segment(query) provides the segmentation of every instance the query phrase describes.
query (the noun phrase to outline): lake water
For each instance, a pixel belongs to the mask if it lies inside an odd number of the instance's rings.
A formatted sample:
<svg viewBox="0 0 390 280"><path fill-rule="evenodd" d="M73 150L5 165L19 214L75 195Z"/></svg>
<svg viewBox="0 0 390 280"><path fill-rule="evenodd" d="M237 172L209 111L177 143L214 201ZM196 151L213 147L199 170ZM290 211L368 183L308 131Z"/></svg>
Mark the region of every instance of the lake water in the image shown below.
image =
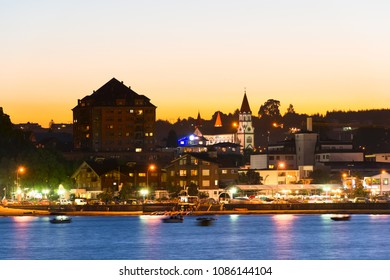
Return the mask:
<svg viewBox="0 0 390 280"><path fill-rule="evenodd" d="M390 260L390 237L390 215L353 215L350 221L332 221L329 215L227 215L213 216L218 219L210 226L197 226L196 216L186 216L183 223L173 224L162 223L161 216L144 216L74 216L70 224L51 224L48 217L0 217L0 259L5 260L171 260L337 260Z"/></svg>

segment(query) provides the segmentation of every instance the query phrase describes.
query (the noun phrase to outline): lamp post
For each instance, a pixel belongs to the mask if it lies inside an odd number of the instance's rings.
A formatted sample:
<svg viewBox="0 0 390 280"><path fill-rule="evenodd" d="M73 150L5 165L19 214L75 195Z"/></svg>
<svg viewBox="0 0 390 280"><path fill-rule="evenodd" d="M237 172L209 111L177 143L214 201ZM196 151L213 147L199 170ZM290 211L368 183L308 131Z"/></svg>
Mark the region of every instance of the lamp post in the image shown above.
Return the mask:
<svg viewBox="0 0 390 280"><path fill-rule="evenodd" d="M382 174L386 173L385 172L385 170L382 170L380 174L380 190L379 194L381 197L382 193L383 181Z"/></svg>
<svg viewBox="0 0 390 280"><path fill-rule="evenodd" d="M146 189L141 189L140 192L143 197L143 204L145 201L145 197L148 193L148 190Z"/></svg>
<svg viewBox="0 0 390 280"><path fill-rule="evenodd" d="M146 187L149 188L149 178L148 180L149 176L149 171L154 171L156 167L154 164L152 164L148 166L146 174Z"/></svg>
<svg viewBox="0 0 390 280"><path fill-rule="evenodd" d="M19 176L20 172L21 174L25 172L25 168L23 166L19 166L16 171L16 192L20 194L20 183L19 179L20 180Z"/></svg>
<svg viewBox="0 0 390 280"><path fill-rule="evenodd" d="M231 195L231 199L235 198L234 197L234 195L237 191L237 188L233 187L230 189Z"/></svg>

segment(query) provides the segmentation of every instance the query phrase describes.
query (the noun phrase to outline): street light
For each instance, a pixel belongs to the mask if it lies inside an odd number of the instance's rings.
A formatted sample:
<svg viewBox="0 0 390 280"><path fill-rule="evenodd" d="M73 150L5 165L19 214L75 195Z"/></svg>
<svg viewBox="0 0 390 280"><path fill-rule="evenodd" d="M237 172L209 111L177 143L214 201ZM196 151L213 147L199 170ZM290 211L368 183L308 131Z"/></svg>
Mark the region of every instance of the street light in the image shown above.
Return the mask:
<svg viewBox="0 0 390 280"><path fill-rule="evenodd" d="M149 178L148 180L149 176L149 170L153 172L156 168L157 167L153 164L149 165L147 170L146 177L146 187L149 188Z"/></svg>
<svg viewBox="0 0 390 280"><path fill-rule="evenodd" d="M146 189L141 189L140 192L143 197L143 204L145 201L145 197L148 193L148 190Z"/></svg>
<svg viewBox="0 0 390 280"><path fill-rule="evenodd" d="M386 171L384 170L382 170L380 174L380 195L382 195L382 190L383 184L382 181L383 183L382 174L386 173Z"/></svg>
<svg viewBox="0 0 390 280"><path fill-rule="evenodd" d="M23 166L19 166L16 171L16 192L20 192L20 181L19 174L23 174L25 172L25 168Z"/></svg>
<svg viewBox="0 0 390 280"><path fill-rule="evenodd" d="M234 195L237 191L237 188L233 187L230 189L231 195L231 199L235 198L234 197Z"/></svg>

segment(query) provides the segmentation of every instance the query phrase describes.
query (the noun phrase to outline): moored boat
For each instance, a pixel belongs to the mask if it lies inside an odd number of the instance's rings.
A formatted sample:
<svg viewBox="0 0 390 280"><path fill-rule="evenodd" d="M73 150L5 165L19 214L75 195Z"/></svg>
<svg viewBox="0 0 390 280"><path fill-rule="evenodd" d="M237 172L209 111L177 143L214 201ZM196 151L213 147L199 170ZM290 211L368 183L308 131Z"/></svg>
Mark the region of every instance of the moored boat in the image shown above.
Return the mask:
<svg viewBox="0 0 390 280"><path fill-rule="evenodd" d="M350 220L351 216L349 215L334 215L336 216L331 216L331 219L335 221L341 221Z"/></svg>
<svg viewBox="0 0 390 280"><path fill-rule="evenodd" d="M200 217L196 219L198 223L198 225L203 226L208 226L212 224L216 219L212 217Z"/></svg>
<svg viewBox="0 0 390 280"><path fill-rule="evenodd" d="M55 216L54 218L50 220L50 223L56 224L63 223L69 223L73 220L70 217L66 216Z"/></svg>
<svg viewBox="0 0 390 280"><path fill-rule="evenodd" d="M167 217L162 219L163 222L166 223L182 223L184 221L184 217L181 215L171 215Z"/></svg>

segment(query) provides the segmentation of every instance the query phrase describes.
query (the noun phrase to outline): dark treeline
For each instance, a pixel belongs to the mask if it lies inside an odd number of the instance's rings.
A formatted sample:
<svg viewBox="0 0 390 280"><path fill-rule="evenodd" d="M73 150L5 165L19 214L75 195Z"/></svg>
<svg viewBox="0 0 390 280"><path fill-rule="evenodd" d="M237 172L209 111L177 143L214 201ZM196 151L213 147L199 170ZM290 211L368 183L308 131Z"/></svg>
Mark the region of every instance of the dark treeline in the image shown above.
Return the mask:
<svg viewBox="0 0 390 280"><path fill-rule="evenodd" d="M15 192L16 178L19 177L19 184L21 188L32 190L32 189L39 190L46 189L51 190L53 194L58 188L59 184L64 184L65 187L71 185L70 175L74 167L73 164L65 160L60 152L52 147L41 147L37 148L31 141L31 132L22 131L14 128L12 123L10 117L3 112L2 108L0 108L0 193L2 197L6 194L8 198L13 190ZM24 171L18 174L18 168L24 166Z"/></svg>

